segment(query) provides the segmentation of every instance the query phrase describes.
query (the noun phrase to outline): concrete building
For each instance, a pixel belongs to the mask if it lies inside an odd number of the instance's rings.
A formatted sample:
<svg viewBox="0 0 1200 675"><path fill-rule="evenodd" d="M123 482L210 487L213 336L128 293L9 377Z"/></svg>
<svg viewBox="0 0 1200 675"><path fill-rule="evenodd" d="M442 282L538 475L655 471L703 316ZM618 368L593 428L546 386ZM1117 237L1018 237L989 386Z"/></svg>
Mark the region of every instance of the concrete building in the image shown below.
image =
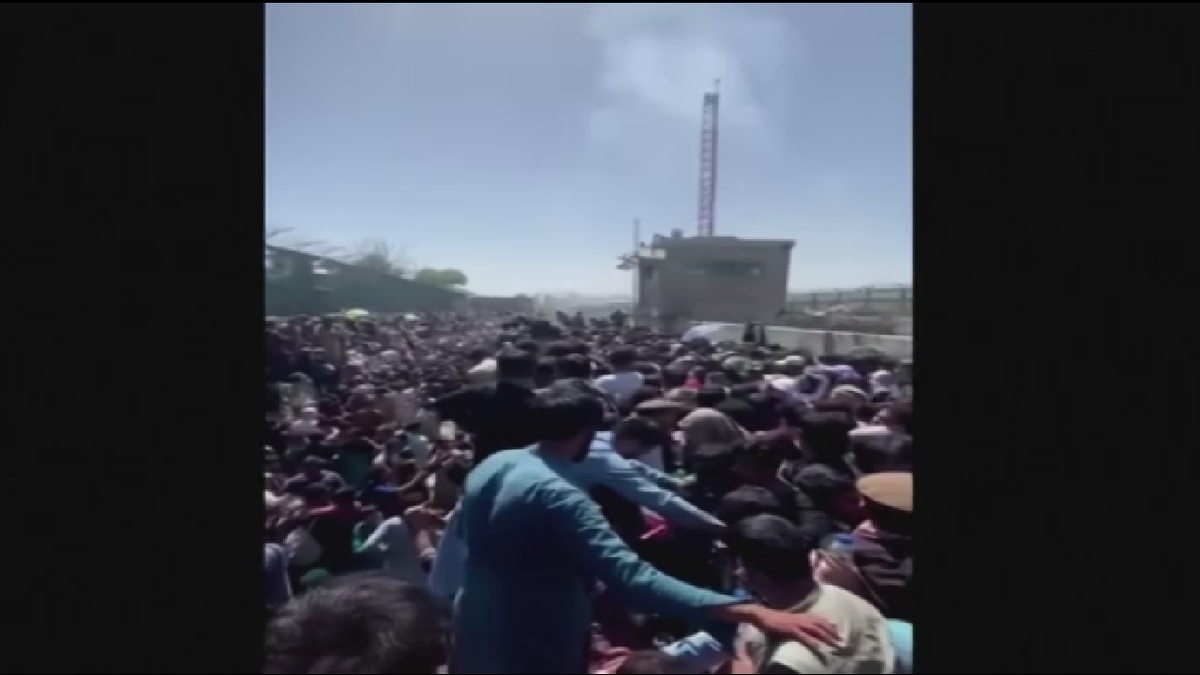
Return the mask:
<svg viewBox="0 0 1200 675"><path fill-rule="evenodd" d="M744 239L725 236L685 237L677 230L668 237L656 235L649 246L640 248L636 257L637 290L634 311L635 321L666 333L685 329L689 321L743 322L750 321L770 323L785 307L787 300L787 285L793 241Z"/></svg>

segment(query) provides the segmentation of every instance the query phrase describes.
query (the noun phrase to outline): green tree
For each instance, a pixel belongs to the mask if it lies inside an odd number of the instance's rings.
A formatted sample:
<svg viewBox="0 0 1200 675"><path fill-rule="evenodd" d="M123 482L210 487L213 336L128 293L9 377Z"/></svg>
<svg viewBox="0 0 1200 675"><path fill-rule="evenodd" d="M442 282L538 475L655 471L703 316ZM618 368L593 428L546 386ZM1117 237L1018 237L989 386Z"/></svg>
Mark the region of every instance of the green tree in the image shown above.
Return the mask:
<svg viewBox="0 0 1200 675"><path fill-rule="evenodd" d="M412 276L412 263L403 251L380 239L373 239L362 242L354 253L347 256L345 261L351 264L377 272L407 278Z"/></svg>
<svg viewBox="0 0 1200 675"><path fill-rule="evenodd" d="M414 274L413 281L450 289L457 290L468 283L468 278L462 271L452 268L422 268Z"/></svg>

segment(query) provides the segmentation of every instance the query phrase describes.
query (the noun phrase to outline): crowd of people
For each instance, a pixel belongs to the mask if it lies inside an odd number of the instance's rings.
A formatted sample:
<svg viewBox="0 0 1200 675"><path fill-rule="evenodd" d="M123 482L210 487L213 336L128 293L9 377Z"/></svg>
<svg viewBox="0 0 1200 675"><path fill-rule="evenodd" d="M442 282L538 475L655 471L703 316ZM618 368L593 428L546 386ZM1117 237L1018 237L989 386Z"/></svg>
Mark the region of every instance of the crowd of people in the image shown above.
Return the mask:
<svg viewBox="0 0 1200 675"><path fill-rule="evenodd" d="M874 352L814 356L763 342L762 332L748 325L743 342L714 344L627 326L623 316L591 321L445 313L395 316L267 318L266 331L264 587L267 616L264 673L907 673L912 672L913 439L911 365Z"/></svg>

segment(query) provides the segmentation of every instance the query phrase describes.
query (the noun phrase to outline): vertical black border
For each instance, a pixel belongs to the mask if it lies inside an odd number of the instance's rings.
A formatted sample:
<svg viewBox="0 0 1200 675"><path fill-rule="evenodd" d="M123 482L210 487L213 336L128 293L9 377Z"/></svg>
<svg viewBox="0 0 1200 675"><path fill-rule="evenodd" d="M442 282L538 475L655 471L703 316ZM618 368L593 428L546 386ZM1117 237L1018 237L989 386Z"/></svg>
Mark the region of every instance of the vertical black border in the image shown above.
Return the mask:
<svg viewBox="0 0 1200 675"><path fill-rule="evenodd" d="M1172 482L1193 476L1192 453L1181 452L1173 407L1194 369L1191 310L1181 310L1177 292L1192 286L1195 265L1189 261L1196 140L1196 54L1186 31L1196 14L1185 5L916 5L915 10L915 285L920 286L917 380L922 393L918 512L921 524L918 584L922 610L917 629L917 673L1185 672L1191 665L1192 576L1176 515L1183 501Z"/></svg>
<svg viewBox="0 0 1200 675"><path fill-rule="evenodd" d="M10 513L5 558L10 617L0 668L8 672L247 673L260 671L264 613L261 586L262 307L263 129L263 4L9 4L0 11L7 74L4 78L7 254L11 329L20 338L10 353L7 384L17 400L12 430Z"/></svg>

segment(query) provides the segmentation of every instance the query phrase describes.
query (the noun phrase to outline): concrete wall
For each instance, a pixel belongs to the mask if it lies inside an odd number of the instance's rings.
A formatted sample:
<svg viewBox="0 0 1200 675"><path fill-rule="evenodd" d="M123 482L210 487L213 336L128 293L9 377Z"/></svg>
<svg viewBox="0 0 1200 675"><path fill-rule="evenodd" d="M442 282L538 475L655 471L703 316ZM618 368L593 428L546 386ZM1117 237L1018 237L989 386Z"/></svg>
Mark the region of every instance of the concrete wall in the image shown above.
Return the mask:
<svg viewBox="0 0 1200 675"><path fill-rule="evenodd" d="M778 326L766 326L767 342L778 344L788 349L805 349L816 355L831 354L845 354L858 347L874 347L895 358L912 358L913 336L881 335L832 331L817 331ZM744 323L721 323L721 330L712 338L714 342L727 340L741 342L745 328ZM691 322L695 325L721 322Z"/></svg>
<svg viewBox="0 0 1200 675"><path fill-rule="evenodd" d="M806 309L813 310L822 310L837 306L857 307L857 311L867 310L873 313L908 315L912 313L914 290L912 286L896 286L881 286L814 291L792 292L788 294L788 307L790 311L801 312Z"/></svg>

